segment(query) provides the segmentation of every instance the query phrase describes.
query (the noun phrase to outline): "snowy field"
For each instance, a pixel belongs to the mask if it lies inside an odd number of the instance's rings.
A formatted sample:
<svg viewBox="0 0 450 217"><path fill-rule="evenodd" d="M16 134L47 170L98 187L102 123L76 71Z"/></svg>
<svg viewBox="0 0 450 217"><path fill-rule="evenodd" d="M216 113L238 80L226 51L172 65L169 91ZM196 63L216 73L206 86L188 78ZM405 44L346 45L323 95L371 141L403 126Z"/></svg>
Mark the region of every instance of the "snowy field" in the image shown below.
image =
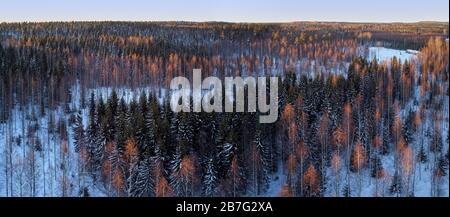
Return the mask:
<svg viewBox="0 0 450 217"><path fill-rule="evenodd" d="M393 49L382 47L369 47L369 51L368 60L373 60L375 57L378 62L389 61L395 56L403 62L403 61L408 60L417 59L417 56L418 52L413 50L403 50Z"/></svg>

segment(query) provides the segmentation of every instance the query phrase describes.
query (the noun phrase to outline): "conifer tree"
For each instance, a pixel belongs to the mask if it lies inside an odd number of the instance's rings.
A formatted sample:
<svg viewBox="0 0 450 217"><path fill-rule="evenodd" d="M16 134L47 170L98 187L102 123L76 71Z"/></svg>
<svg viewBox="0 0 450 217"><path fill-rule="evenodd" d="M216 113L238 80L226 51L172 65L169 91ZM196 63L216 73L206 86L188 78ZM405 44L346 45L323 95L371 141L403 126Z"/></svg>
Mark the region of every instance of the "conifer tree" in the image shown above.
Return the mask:
<svg viewBox="0 0 450 217"><path fill-rule="evenodd" d="M214 164L213 158L209 158L206 163L206 168L205 173L203 176L203 195L209 197L214 196L216 193L217 177L216 170Z"/></svg>
<svg viewBox="0 0 450 217"><path fill-rule="evenodd" d="M79 153L80 149L84 149L86 144L85 130L84 129L83 122L81 114L81 111L79 110L76 115L73 131L74 137L73 135L75 147L75 151Z"/></svg>

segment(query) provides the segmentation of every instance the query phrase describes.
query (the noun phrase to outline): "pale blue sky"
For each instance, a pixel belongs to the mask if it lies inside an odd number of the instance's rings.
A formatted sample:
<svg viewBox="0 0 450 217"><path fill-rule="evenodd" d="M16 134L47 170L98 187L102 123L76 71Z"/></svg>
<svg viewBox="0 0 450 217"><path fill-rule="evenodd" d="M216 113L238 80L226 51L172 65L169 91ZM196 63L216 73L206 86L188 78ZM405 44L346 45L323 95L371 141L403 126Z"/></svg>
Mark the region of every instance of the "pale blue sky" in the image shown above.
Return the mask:
<svg viewBox="0 0 450 217"><path fill-rule="evenodd" d="M0 0L0 22L35 21L65 21L98 20L147 21L217 21L240 22L277 22L300 21L345 21L368 22L398 22L433 21L449 21L449 0L307 0L303 1L295 0L146 0L49 0Z"/></svg>

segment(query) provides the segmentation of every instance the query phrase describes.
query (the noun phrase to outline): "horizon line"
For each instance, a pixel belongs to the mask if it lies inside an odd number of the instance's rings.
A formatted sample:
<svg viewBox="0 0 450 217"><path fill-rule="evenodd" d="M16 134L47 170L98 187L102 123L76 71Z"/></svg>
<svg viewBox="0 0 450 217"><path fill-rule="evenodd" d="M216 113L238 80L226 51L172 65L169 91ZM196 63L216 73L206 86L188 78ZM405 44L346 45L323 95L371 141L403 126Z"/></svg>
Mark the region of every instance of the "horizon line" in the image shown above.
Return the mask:
<svg viewBox="0 0 450 217"><path fill-rule="evenodd" d="M45 20L39 21L35 20L19 21L1 21L0 19L0 24L10 24L33 23L62 23L87 22L113 22L146 23L144 22L153 23L167 23L174 22L183 23L181 22L190 23L219 23L242 24L277 24L310 23L344 23L367 24L391 24L400 23L404 24L425 23L449 23L449 21L433 20L428 20L406 21L343 21L321 20L304 20L282 21L237 21L239 22L233 21L207 20L203 21L191 20L118 20L110 19L112 20L97 19L99 20L94 19L92 20Z"/></svg>

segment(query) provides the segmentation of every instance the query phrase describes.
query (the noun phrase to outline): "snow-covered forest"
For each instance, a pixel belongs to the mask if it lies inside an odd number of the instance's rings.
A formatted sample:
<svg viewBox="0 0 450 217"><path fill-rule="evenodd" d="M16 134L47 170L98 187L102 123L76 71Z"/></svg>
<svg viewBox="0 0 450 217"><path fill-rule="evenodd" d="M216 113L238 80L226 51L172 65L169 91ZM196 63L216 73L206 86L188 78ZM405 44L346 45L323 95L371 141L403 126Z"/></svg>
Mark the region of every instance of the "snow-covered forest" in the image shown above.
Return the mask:
<svg viewBox="0 0 450 217"><path fill-rule="evenodd" d="M368 197L449 196L449 94L449 56L448 23L386 23L380 24L300 22L284 24L257 24L162 22L53 22L47 23L0 23L0 196L10 197L25 196L102 196L123 197L205 196ZM229 76L279 76L279 118L274 124L259 124L259 112L229 113L173 113L169 105L169 85L172 77L183 76L192 79L192 69L202 69L202 77L215 76L222 78Z"/></svg>

